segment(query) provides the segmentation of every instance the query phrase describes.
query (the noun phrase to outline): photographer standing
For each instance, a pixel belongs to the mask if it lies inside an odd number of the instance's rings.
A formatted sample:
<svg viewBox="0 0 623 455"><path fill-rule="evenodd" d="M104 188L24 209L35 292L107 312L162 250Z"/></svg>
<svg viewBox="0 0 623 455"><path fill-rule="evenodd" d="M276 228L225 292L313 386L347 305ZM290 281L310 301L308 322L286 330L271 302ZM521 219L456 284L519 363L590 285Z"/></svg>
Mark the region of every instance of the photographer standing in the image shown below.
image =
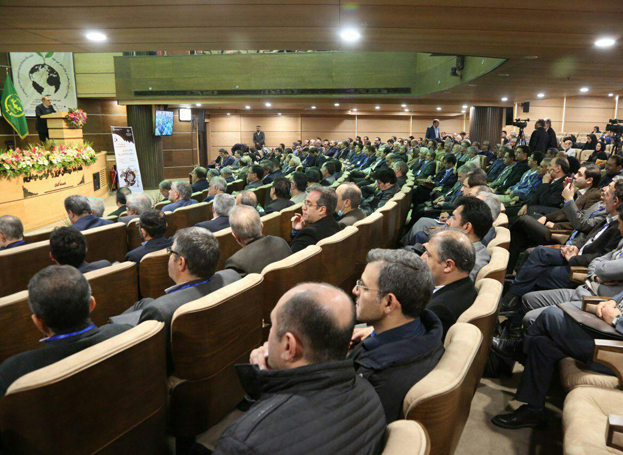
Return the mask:
<svg viewBox="0 0 623 455"><path fill-rule="evenodd" d="M535 122L535 129L532 133L529 144L530 150L533 152L538 151L544 153L544 155L547 150L549 141L550 141L549 135L545 128L545 121L542 119L540 119Z"/></svg>

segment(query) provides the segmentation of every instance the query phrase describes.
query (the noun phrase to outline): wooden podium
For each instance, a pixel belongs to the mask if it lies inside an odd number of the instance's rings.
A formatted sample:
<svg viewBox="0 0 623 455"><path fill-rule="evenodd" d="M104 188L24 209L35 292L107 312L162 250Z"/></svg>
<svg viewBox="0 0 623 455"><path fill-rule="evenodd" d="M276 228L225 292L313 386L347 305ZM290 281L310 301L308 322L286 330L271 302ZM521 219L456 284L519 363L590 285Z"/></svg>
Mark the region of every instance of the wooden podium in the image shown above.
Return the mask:
<svg viewBox="0 0 623 455"><path fill-rule="evenodd" d="M60 145L67 145L81 143L83 142L83 136L82 129L78 129L70 128L65 118L68 114L68 112L56 112L56 113L41 116L44 120L46 118L49 132L49 138Z"/></svg>

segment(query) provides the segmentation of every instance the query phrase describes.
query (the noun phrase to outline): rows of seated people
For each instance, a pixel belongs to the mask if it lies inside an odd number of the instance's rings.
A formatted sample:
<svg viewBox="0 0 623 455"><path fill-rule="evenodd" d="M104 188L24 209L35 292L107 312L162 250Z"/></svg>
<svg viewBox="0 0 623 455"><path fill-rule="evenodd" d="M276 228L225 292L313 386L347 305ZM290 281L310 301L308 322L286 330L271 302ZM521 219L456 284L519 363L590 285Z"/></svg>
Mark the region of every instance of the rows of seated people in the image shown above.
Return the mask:
<svg viewBox="0 0 623 455"><path fill-rule="evenodd" d="M34 275L27 290L35 324L48 338L44 349L22 353L5 361L0 367L0 392L4 393L20 377L148 320L163 321L167 334L178 309L327 238L381 210L406 186L412 201L411 220L390 250L370 250L365 268L352 290L355 306L344 291L326 284L301 284L284 294L271 314L269 341L251 353L250 364L237 372L248 395L246 415L226 430L215 449L220 453L276 453L307 452L323 446L328 452L379 453L386 424L405 417L404 398L443 359L445 339L478 298L478 281L488 273L499 245L510 249L502 266L510 276L520 268L500 306L508 318L502 336L493 339L493 355L514 359L528 353L526 375L533 375L518 390L518 399L529 403L514 413L496 417L493 422L507 429L540 425L549 380L540 369L549 361L550 379L558 357L575 357L591 366L587 353L594 344L591 337L581 343L583 352L577 355L558 345L549 350L529 350L531 339L542 340L544 331L561 324L555 303L573 301L577 290L570 290L570 265L588 265L588 279L598 284L581 286L590 295L603 295L600 286L616 289L609 275L591 276L591 261L616 261L616 246L621 239L617 219L623 192L620 174L623 161L617 154L608 157L604 176L597 163L578 161L575 174L571 170L571 155L563 150L534 151L528 146L473 144L462 134L431 141L412 138L368 141L366 137L345 141L312 141L258 151L238 143L231 156L225 149L210 169L195 168L192 183L162 181L159 193L168 201L157 211L148 196L117 191L117 217L127 223L137 218L144 244L127 254L126 260L139 262L146 254L166 248L169 253L168 274L174 283L161 298L143 298L99 329L88 318L96 303L89 295L70 303L54 296L71 294L68 289L85 285L80 273L111 264L85 262L86 242L81 232L113 222L103 218L101 201L73 195L64 201L71 227L55 229L50 236L50 257L56 264ZM213 216L166 239L166 213L197 204L192 194L207 192ZM263 235L260 215L286 209L302 202L301 213L293 214L289 239ZM0 217L0 245L16 250L23 246L23 230L17 217ZM227 260L224 270L217 271L220 247L214 233L228 227L241 249ZM309 426L296 425L301 437L298 443L278 437L298 413ZM559 248L538 246L559 241L555 223L570 225L569 245ZM288 396L297 397L269 415L263 412ZM243 190L230 196L227 185L241 179ZM505 230L502 226L511 223L510 246L502 244ZM62 311L81 305L82 309L74 320ZM257 200L258 188L270 188L267 199ZM617 308L610 302L597 309L599 315ZM540 311L521 316L528 303ZM167 341L168 367L172 371L170 345ZM339 429L352 434L337 438ZM289 370L287 385L282 370ZM355 321L365 325L354 330Z"/></svg>

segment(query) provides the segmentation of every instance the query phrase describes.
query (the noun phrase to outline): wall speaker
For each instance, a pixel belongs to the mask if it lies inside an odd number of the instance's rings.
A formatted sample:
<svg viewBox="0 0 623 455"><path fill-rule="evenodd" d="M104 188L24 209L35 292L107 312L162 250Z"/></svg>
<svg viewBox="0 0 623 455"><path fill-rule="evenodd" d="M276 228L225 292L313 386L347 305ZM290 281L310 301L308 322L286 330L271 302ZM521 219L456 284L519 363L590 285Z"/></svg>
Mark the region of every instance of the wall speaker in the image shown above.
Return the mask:
<svg viewBox="0 0 623 455"><path fill-rule="evenodd" d="M529 113L530 109L530 102L525 102L521 104L523 112L524 113Z"/></svg>
<svg viewBox="0 0 623 455"><path fill-rule="evenodd" d="M509 107L505 108L505 125L512 125L512 124L514 120L514 111L513 107Z"/></svg>

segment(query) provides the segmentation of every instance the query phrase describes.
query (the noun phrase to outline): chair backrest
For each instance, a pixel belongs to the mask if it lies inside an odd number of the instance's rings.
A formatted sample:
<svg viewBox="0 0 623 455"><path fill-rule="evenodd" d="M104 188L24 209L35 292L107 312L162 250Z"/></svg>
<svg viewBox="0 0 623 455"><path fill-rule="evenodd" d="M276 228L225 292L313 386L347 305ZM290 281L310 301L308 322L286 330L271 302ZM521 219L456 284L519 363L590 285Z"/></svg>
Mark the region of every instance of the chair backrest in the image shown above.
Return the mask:
<svg viewBox="0 0 623 455"><path fill-rule="evenodd" d="M259 187L254 190L259 204L263 207L266 207L267 202L271 202L269 200L270 189L272 186L272 184L268 184Z"/></svg>
<svg viewBox="0 0 623 455"><path fill-rule="evenodd" d="M173 221L177 229L183 229L189 227L195 226L197 223L211 219L212 215L211 207L206 203L202 202L177 209L173 212Z"/></svg>
<svg viewBox="0 0 623 455"><path fill-rule="evenodd" d="M160 250L148 254L143 257L139 265L139 285L140 293L143 298L149 297L155 299L165 294L164 290L176 283L169 277L168 268L169 255L166 250Z"/></svg>
<svg viewBox="0 0 623 455"><path fill-rule="evenodd" d="M356 249L359 230L353 226L347 226L341 231L318 242L316 245L322 247L321 260L321 281L326 282L338 287L355 273L356 257L357 253Z"/></svg>
<svg viewBox="0 0 623 455"><path fill-rule="evenodd" d="M280 237L281 235L281 212L274 212L272 213L261 217L261 221L263 224L263 235L270 235Z"/></svg>
<svg viewBox="0 0 623 455"><path fill-rule="evenodd" d="M283 294L297 284L310 281L317 281L320 279L321 257L322 248L317 245L310 245L304 249L286 258L268 265L263 269L262 274L264 278L264 294L263 317L265 324L270 323L270 313Z"/></svg>
<svg viewBox="0 0 623 455"><path fill-rule="evenodd" d="M126 228L127 234L128 251L132 250L139 247L143 241L140 234L139 227L139 218L132 220L128 223ZM164 213L166 218L167 224L167 230L165 233L165 237L170 237L174 235L176 231L176 228L173 219L173 212L168 211Z"/></svg>
<svg viewBox="0 0 623 455"><path fill-rule="evenodd" d="M29 244L38 242L46 240L49 240L50 234L56 228L54 227L42 230L38 230L34 232L26 233L24 235L24 241Z"/></svg>
<svg viewBox="0 0 623 455"><path fill-rule="evenodd" d="M7 296L26 289L29 281L37 272L46 267L53 264L49 256L49 240L38 242L0 251L0 297Z"/></svg>
<svg viewBox="0 0 623 455"><path fill-rule="evenodd" d="M251 351L260 345L262 338L262 276L258 274L249 274L242 279L218 290L205 297L184 305L175 312L171 325L171 348L175 378L185 380L173 387L170 396L170 421L175 435L195 435L204 431L231 411L244 395L233 365L247 362Z"/></svg>
<svg viewBox="0 0 623 455"><path fill-rule="evenodd" d="M239 179L240 180L235 180L227 185L227 192L230 194L234 192L238 192L244 189L244 181Z"/></svg>
<svg viewBox="0 0 623 455"><path fill-rule="evenodd" d="M383 214L383 228L380 247L384 248L388 248L391 244L397 226L398 204L394 201L388 201L384 206L377 210L377 212Z"/></svg>
<svg viewBox="0 0 623 455"><path fill-rule="evenodd" d="M508 267L509 251L499 247L494 247L490 249L491 258L489 264L485 265L479 272L476 277L476 283L485 278L491 278L496 280L503 284L505 278L507 265Z"/></svg>
<svg viewBox="0 0 623 455"><path fill-rule="evenodd" d="M375 248L382 234L383 222L383 214L376 212L369 216L355 223L353 226L359 229L359 235L357 239L356 256L355 260L357 264L366 264L366 256L371 249Z"/></svg>
<svg viewBox="0 0 623 455"><path fill-rule="evenodd" d="M281 236L286 242L290 243L292 239L290 235L292 230L292 224L291 219L295 213L302 213L302 209L303 203L298 203L280 211L281 215L281 222L280 220L281 228Z"/></svg>
<svg viewBox="0 0 623 455"><path fill-rule="evenodd" d="M483 340L475 361L476 365L476 371L479 372L479 378L482 377L493 336L498 315L498 307L499 301L502 295L503 287L501 283L495 280L489 278L485 278L476 284L478 295L472 306L465 311L458 319L457 322L468 323L472 324L479 328L483 336Z"/></svg>
<svg viewBox="0 0 623 455"><path fill-rule="evenodd" d="M166 201L162 201L157 203L154 205L154 209L159 210L160 210L164 207L169 204L171 204L171 201L167 200Z"/></svg>
<svg viewBox="0 0 623 455"><path fill-rule="evenodd" d="M123 261L128 251L126 225L121 222L113 223L113 224L87 230L82 232L86 238L88 247L86 261L90 262L105 259L111 262L119 261Z"/></svg>
<svg viewBox="0 0 623 455"><path fill-rule="evenodd" d="M199 202L204 202L202 201L206 198L203 195L203 191L199 191L197 192L193 192L191 196L191 199L197 200Z"/></svg>
<svg viewBox="0 0 623 455"><path fill-rule="evenodd" d="M482 341L482 334L476 326L470 324L456 323L448 331L445 342L445 351L439 362L432 371L411 388L404 399L403 410L407 419L421 422L428 432L431 442L431 454L440 455L450 455L454 453L468 417L474 390L478 379L475 360Z"/></svg>
<svg viewBox="0 0 623 455"><path fill-rule="evenodd" d="M119 215L111 215L103 216L100 218L107 220L115 222L117 222L118 219L121 214ZM123 213L125 213L124 211Z"/></svg>
<svg viewBox="0 0 623 455"><path fill-rule="evenodd" d="M231 228L230 227L221 230L215 233L219 243L219 261L217 266L217 270L223 270L226 261L235 253L242 248L237 242L235 238L233 237Z"/></svg>
<svg viewBox="0 0 623 455"><path fill-rule="evenodd" d="M406 194L406 199L404 202L402 213L401 213L399 222L400 228L405 224L407 216L412 203L413 189L411 184L410 186L408 181L403 187L400 191Z"/></svg>
<svg viewBox="0 0 623 455"><path fill-rule="evenodd" d="M167 395L163 323L149 321L51 365L21 377L11 385L0 406L0 428L3 446L10 449L11 454L36 454L49 452L52 446L54 452L70 455L89 453L109 454L120 453L142 453L167 454L167 444L165 431Z"/></svg>
<svg viewBox="0 0 623 455"><path fill-rule="evenodd" d="M427 432L421 423L408 420L397 420L388 425L386 429L384 449L381 455L403 455L407 452L412 455L428 455L430 452L430 441Z"/></svg>
<svg viewBox="0 0 623 455"><path fill-rule="evenodd" d="M504 213L501 212L494 222L493 225L495 227L501 227L508 228L509 221L508 216Z"/></svg>
<svg viewBox="0 0 623 455"><path fill-rule="evenodd" d="M408 200L408 196L405 192L399 191L391 200L397 203L398 207L398 212L396 215L396 227L394 237L394 243L398 240L397 237L400 229L404 223L403 215L404 213L405 219L408 211L408 205L407 207Z"/></svg>
<svg viewBox="0 0 623 455"><path fill-rule="evenodd" d="M496 226L495 228L496 234L495 238L491 240L487 246L487 249L491 252L494 247L499 247L508 250L510 245L511 237L510 230L504 227Z"/></svg>

